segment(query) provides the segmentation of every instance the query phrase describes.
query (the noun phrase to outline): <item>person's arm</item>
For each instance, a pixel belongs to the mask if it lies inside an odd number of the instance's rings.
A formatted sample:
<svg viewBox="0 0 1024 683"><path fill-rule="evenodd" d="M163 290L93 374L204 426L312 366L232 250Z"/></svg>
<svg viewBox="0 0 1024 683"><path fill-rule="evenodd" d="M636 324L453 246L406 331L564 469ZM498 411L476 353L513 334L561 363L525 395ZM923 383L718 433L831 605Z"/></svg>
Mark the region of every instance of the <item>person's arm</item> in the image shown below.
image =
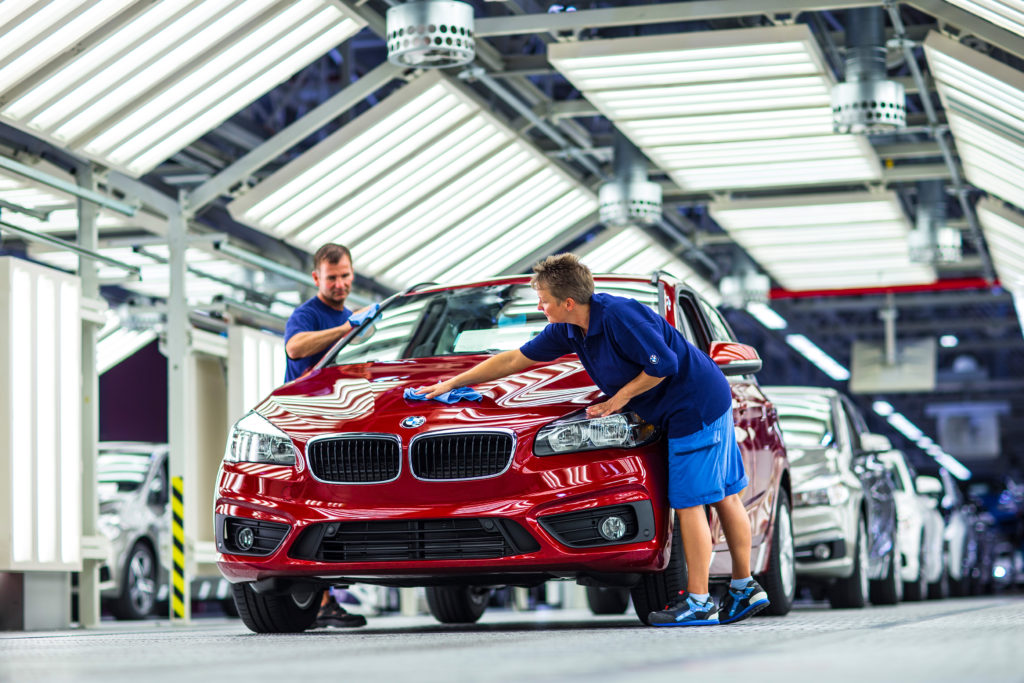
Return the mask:
<svg viewBox="0 0 1024 683"><path fill-rule="evenodd" d="M603 417L621 411L631 399L653 388L663 381L665 377L654 377L641 370L641 373L625 385L608 400L588 407L586 413L589 418Z"/></svg>
<svg viewBox="0 0 1024 683"><path fill-rule="evenodd" d="M295 360L311 356L324 350L332 345L354 328L350 323L346 322L341 325L323 330L299 332L290 337L286 343L286 352L288 357Z"/></svg>
<svg viewBox="0 0 1024 683"><path fill-rule="evenodd" d="M527 357L518 349L504 351L493 356L453 378L425 387L421 387L417 393L425 393L427 398L432 398L457 388L470 385L483 383L504 377L527 368L536 362Z"/></svg>

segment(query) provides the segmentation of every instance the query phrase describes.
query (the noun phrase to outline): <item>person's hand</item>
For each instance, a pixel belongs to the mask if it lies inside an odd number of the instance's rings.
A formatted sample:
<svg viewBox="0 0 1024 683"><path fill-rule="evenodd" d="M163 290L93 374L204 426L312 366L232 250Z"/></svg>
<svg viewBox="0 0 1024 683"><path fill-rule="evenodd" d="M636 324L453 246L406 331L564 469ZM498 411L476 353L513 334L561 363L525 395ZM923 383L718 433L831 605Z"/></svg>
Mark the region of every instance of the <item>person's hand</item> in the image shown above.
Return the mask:
<svg viewBox="0 0 1024 683"><path fill-rule="evenodd" d="M456 388L448 380L424 387L420 387L415 390L415 393L424 395L428 400L452 390Z"/></svg>
<svg viewBox="0 0 1024 683"><path fill-rule="evenodd" d="M596 418L603 417L620 412L625 406L625 402L620 400L614 396L606 401L589 406L586 410L586 414L588 418Z"/></svg>
<svg viewBox="0 0 1024 683"><path fill-rule="evenodd" d="M380 308L379 304L376 303L372 305L359 310L351 315L348 321L352 327L358 327L365 323L369 319L376 315Z"/></svg>

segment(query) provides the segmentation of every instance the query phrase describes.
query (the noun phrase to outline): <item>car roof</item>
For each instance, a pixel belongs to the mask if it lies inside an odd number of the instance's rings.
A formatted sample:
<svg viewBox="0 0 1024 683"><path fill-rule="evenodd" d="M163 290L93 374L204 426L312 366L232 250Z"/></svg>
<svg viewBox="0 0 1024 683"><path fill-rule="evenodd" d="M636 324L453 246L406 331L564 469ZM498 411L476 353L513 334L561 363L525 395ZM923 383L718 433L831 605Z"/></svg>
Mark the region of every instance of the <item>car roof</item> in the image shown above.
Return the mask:
<svg viewBox="0 0 1024 683"><path fill-rule="evenodd" d="M424 283L407 288L404 293L426 293L456 289L477 287L506 284L528 284L532 275L519 274L461 283ZM593 273L594 280L604 282L613 281L630 282L655 285L658 281L678 287L682 286L691 289L685 283L665 273L660 272L653 274ZM657 276L657 280L653 279Z"/></svg>

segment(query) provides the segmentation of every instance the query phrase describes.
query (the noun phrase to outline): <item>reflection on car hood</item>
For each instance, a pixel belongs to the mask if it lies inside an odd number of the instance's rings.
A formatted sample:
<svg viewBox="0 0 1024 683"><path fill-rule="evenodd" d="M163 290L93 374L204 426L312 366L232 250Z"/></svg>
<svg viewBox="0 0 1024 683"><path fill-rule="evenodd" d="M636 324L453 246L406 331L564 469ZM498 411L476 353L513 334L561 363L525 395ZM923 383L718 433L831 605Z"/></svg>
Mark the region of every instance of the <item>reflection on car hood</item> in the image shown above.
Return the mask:
<svg viewBox="0 0 1024 683"><path fill-rule="evenodd" d="M463 401L450 405L434 401L413 401L402 397L406 388L417 389L452 377L477 364L488 356L466 356L369 363L325 368L277 390L256 408L257 412L300 442L321 434L343 432L396 432L401 420L411 415L422 416L427 420L425 429L479 427L529 428L590 405L601 395L577 360L563 361L537 365L503 379L473 386L482 396L481 402Z"/></svg>
<svg viewBox="0 0 1024 683"><path fill-rule="evenodd" d="M790 471L794 490L799 488L805 482L821 476L836 472L837 468L835 460L827 456L829 448L803 448L801 449L788 449L791 464Z"/></svg>

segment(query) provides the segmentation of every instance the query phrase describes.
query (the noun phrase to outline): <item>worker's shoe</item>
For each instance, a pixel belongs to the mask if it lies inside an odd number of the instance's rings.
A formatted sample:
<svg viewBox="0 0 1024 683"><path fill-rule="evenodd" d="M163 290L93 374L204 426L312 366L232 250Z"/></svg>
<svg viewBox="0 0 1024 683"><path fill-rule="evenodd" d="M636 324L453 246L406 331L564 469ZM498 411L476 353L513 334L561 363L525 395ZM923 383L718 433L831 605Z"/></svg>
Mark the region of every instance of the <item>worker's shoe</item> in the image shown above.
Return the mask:
<svg viewBox="0 0 1024 683"><path fill-rule="evenodd" d="M336 600L332 597L326 605L321 606L316 619L313 627L320 628L331 626L338 627L358 627L365 626L367 622L364 616L349 613L340 606Z"/></svg>
<svg viewBox="0 0 1024 683"><path fill-rule="evenodd" d="M743 589L730 588L722 599L719 615L719 621L723 624L734 623L752 616L768 607L770 602L765 591L754 579L750 579Z"/></svg>
<svg viewBox="0 0 1024 683"><path fill-rule="evenodd" d="M715 625L719 624L718 609L715 605L714 601L710 599L705 602L700 602L682 590L663 610L651 612L648 617L649 623L653 626L688 626Z"/></svg>

